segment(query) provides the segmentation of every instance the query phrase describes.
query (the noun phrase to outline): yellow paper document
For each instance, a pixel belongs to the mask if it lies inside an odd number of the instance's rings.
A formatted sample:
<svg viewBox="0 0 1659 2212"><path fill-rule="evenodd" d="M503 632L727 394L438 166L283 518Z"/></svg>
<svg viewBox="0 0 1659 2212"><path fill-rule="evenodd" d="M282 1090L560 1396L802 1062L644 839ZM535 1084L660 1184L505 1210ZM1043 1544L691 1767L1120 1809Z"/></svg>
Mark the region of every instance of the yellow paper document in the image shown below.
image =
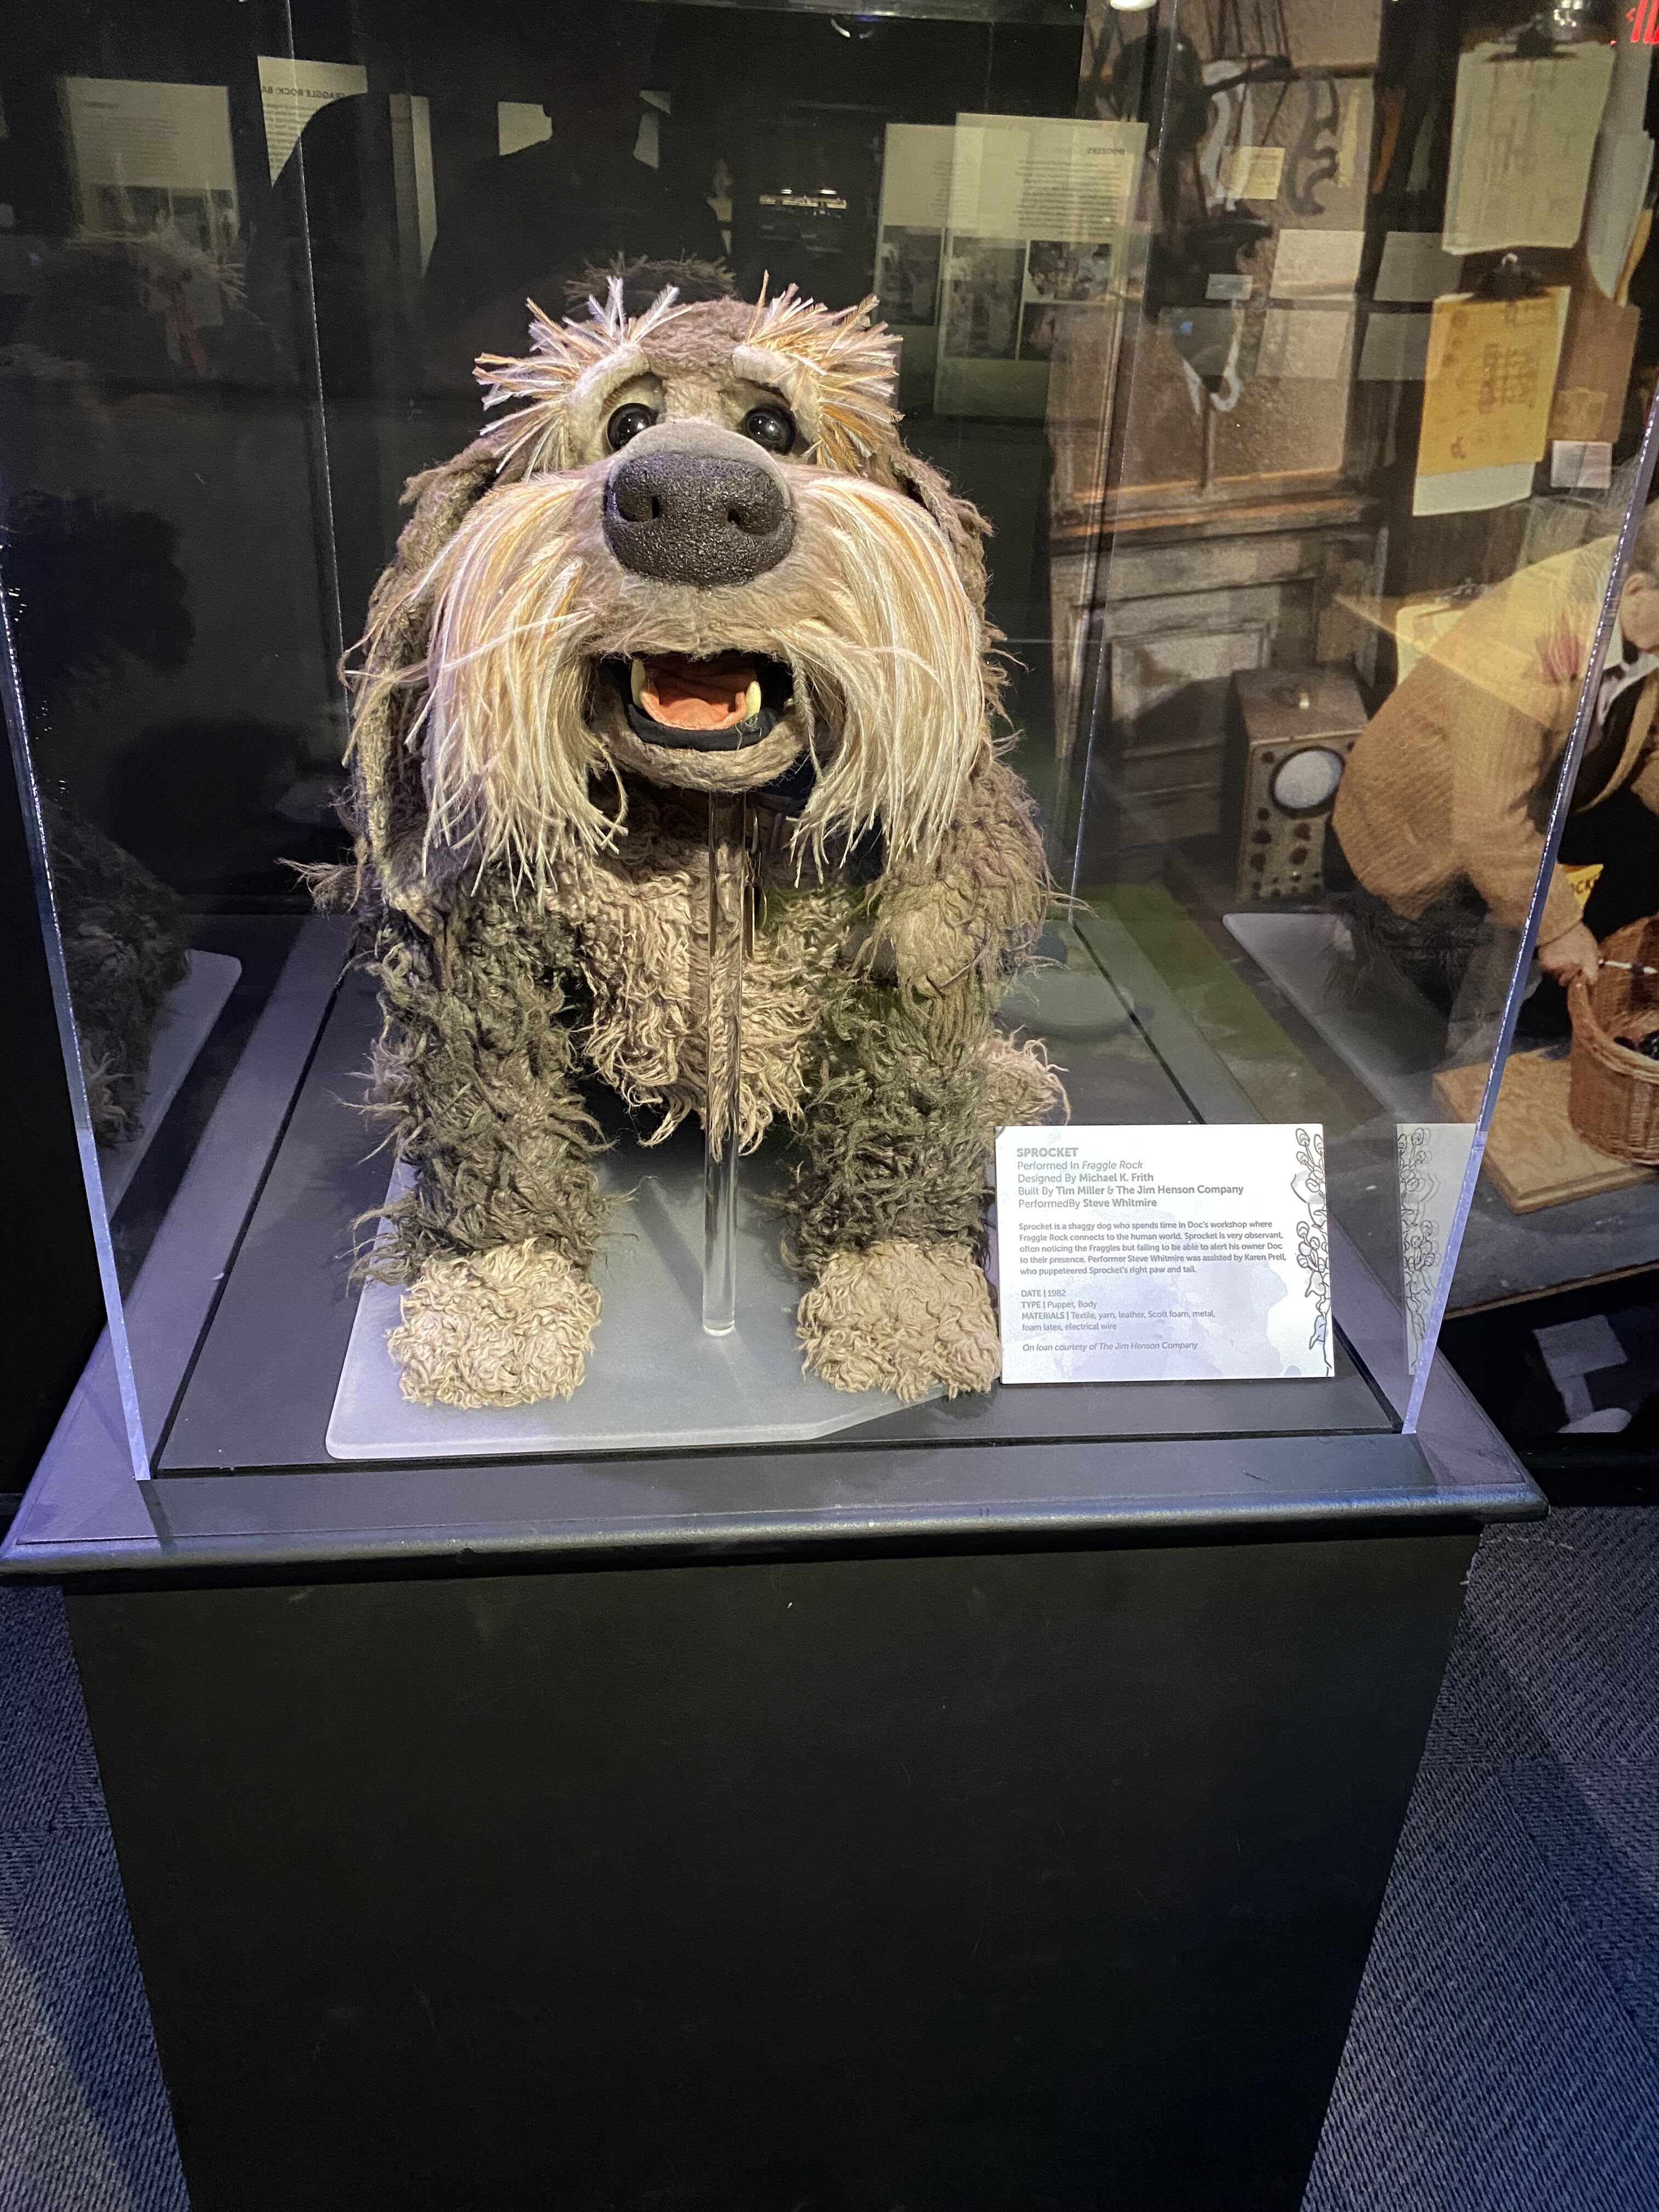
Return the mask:
<svg viewBox="0 0 1659 2212"><path fill-rule="evenodd" d="M1231 149L1220 157L1220 182L1228 199L1276 200L1279 191L1287 149L1280 145Z"/></svg>
<svg viewBox="0 0 1659 2212"><path fill-rule="evenodd" d="M1565 287L1517 301L1478 301L1466 295L1452 295L1435 301L1429 337L1418 467L1419 477L1534 463L1543 455L1568 298Z"/></svg>

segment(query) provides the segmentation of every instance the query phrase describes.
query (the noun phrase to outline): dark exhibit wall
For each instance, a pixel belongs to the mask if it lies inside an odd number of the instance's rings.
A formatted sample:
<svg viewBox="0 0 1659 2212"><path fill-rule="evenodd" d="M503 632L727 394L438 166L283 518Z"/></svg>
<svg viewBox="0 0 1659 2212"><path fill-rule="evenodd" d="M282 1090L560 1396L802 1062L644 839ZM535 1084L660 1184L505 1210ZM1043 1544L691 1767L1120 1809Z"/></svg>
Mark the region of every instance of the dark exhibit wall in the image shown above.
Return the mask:
<svg viewBox="0 0 1659 2212"><path fill-rule="evenodd" d="M212 860L181 887L210 899L291 898L293 883L276 870L283 798L301 846L315 823L292 821L298 787L337 765L344 735L331 671L340 641L318 534L315 428L306 378L308 313L277 262L264 275L273 219L257 75L246 25L201 7L162 6L94 27L44 11L19 22L0 70L7 116L24 118L0 151L0 194L12 211L0 275L9 346L5 420L0 436L10 530L32 538L53 527L50 503L83 507L67 557L76 574L109 563L105 547L148 526L155 542L129 561L130 591L180 600L187 625L183 648L161 656L131 635L105 636L90 667L26 678L40 772L64 780L75 803L134 850L147 842L123 766L136 748L179 814L200 808ZM226 89L215 185L163 217L136 192L120 207L88 198L75 170L68 83L123 78ZM95 595L74 611L95 632L109 617ZM172 853L140 854L172 876Z"/></svg>

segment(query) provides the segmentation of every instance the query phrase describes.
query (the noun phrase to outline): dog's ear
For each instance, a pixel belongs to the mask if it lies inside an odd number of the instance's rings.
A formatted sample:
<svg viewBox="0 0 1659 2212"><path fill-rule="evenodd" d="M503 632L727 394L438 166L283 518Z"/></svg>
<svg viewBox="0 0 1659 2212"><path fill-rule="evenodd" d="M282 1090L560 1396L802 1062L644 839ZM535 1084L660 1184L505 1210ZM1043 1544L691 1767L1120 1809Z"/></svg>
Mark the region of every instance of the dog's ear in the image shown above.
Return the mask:
<svg viewBox="0 0 1659 2212"><path fill-rule="evenodd" d="M992 534L992 526L971 501L954 495L944 473L895 442L882 458L881 474L926 510L945 538L961 580L975 607L984 611L987 581L984 540Z"/></svg>
<svg viewBox="0 0 1659 2212"><path fill-rule="evenodd" d="M427 810L422 763L416 742L424 688L414 680L426 652L431 611L418 591L429 564L495 482L499 456L481 439L449 462L411 478L403 497L415 510L400 535L394 560L378 581L370 601L367 633L340 670L356 703L349 757L353 767L348 817L356 835L359 870L370 864L386 904L421 917L433 909L434 889L426 848Z"/></svg>
<svg viewBox="0 0 1659 2212"><path fill-rule="evenodd" d="M867 473L872 459L896 435L897 342L884 325L872 325L874 295L854 308L836 312L801 296L793 284L775 298L758 301L744 340L734 349L732 362L736 374L784 394L808 441L811 458L822 465L851 473Z"/></svg>
<svg viewBox="0 0 1659 2212"><path fill-rule="evenodd" d="M473 374L485 392L486 410L515 401L524 403L484 434L499 456L499 473L504 477L562 469L591 449L608 397L620 384L647 371L647 358L641 343L661 322L683 311L673 287L664 289L644 314L630 318L627 311L624 275L609 277L605 305L590 296L586 319L555 322L530 301L530 352L524 356L481 356Z"/></svg>

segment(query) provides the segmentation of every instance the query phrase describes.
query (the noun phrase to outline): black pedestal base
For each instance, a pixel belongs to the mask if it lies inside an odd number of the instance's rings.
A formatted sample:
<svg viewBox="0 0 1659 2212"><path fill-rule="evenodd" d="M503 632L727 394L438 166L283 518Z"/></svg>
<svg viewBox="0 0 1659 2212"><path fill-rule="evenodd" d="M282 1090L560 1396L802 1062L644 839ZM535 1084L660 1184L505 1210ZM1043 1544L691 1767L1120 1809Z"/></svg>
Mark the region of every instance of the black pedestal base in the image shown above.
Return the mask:
<svg viewBox="0 0 1659 2212"><path fill-rule="evenodd" d="M501 2212L501 2208L1015 2212L1015 2208L1294 2208L1299 2200L1459 1607L1472 1534L864 1558L260 1587L71 1591L68 1608L196 2212Z"/></svg>

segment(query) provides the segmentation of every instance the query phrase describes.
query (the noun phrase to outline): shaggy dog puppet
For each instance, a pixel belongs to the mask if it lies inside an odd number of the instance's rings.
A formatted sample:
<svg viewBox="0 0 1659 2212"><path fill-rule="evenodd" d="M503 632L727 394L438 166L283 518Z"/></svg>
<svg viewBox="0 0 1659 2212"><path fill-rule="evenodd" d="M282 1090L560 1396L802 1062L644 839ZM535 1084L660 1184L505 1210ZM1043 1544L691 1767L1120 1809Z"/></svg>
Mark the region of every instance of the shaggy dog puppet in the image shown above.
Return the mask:
<svg viewBox="0 0 1659 2212"><path fill-rule="evenodd" d="M409 1397L471 1406L515 1404L574 1390L602 1309L590 1272L605 1220L584 1085L606 1084L662 1138L709 1099L708 795L746 801L755 921L742 976L738 1070L713 1069L744 1151L781 1120L792 1135L781 1205L785 1255L806 1282L798 1321L807 1364L842 1389L984 1389L998 1372L998 1335L982 1259L987 1160L997 1124L1041 1119L1064 1103L1041 1053L994 1028L995 999L1039 930L1049 888L1027 797L991 743L999 679L988 655L981 517L898 441L893 340L860 309L834 313L791 291L757 305L661 295L632 317L617 283L605 307L556 325L532 308L530 353L479 364L489 401L512 408L465 453L410 484L415 513L374 597L356 687L353 799L357 864L334 889L370 930L385 1019L374 1079L411 1181L372 1265L406 1287L392 1346Z"/></svg>

